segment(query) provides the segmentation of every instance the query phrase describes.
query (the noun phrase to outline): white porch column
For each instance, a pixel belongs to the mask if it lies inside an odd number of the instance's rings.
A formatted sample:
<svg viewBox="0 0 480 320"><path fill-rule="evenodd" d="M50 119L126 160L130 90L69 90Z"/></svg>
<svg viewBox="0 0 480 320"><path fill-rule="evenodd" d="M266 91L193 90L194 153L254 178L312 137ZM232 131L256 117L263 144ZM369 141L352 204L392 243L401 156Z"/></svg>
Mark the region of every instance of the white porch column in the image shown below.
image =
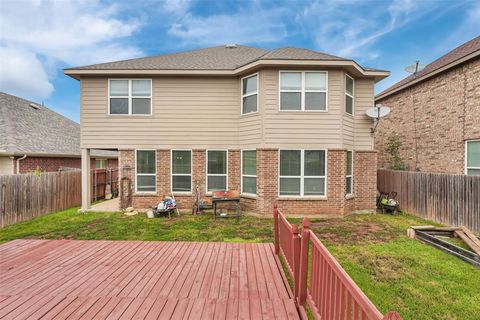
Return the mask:
<svg viewBox="0 0 480 320"><path fill-rule="evenodd" d="M86 148L81 148L81 165L82 175L81 173L82 181L82 210L86 210L90 208L91 204L91 185L90 162L90 149Z"/></svg>

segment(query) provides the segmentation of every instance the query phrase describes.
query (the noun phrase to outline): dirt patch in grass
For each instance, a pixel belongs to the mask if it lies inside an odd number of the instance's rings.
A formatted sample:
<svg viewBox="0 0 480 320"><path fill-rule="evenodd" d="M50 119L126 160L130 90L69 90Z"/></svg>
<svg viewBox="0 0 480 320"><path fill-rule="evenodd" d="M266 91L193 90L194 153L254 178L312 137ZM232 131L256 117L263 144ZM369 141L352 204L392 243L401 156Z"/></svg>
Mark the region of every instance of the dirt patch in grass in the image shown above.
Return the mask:
<svg viewBox="0 0 480 320"><path fill-rule="evenodd" d="M389 224L384 222L371 220L367 221L354 221L346 219L328 219L330 220L313 221L311 225L312 230L323 240L331 244L348 244L379 243L389 241L397 238L398 234L391 228Z"/></svg>
<svg viewBox="0 0 480 320"><path fill-rule="evenodd" d="M412 261L405 261L405 259L411 260L413 259L404 257L401 261L398 258L382 254L373 254L367 251L363 251L358 252L354 259L356 262L372 272L372 277L375 281L392 283L404 280L409 274L407 266L411 264Z"/></svg>

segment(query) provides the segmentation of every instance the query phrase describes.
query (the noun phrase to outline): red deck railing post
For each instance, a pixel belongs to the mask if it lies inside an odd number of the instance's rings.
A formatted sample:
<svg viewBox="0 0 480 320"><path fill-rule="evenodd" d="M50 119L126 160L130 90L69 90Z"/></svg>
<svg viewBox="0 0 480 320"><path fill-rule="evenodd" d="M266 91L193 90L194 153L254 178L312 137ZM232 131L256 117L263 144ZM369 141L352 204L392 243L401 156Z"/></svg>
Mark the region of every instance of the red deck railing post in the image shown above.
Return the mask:
<svg viewBox="0 0 480 320"><path fill-rule="evenodd" d="M302 233L300 255L299 279L298 282L298 294L297 299L299 305L305 305L307 294L308 269L309 239L310 241L310 222L308 218L304 218L302 224L303 230L302 228Z"/></svg>
<svg viewBox="0 0 480 320"><path fill-rule="evenodd" d="M279 255L279 225L278 218L279 220L278 213L278 209L276 203L274 206L274 242L275 254Z"/></svg>
<svg viewBox="0 0 480 320"><path fill-rule="evenodd" d="M301 243L301 239L298 234L298 226L293 224L292 229L292 248L293 262L294 294L296 298L298 295L299 271L300 269L300 257Z"/></svg>

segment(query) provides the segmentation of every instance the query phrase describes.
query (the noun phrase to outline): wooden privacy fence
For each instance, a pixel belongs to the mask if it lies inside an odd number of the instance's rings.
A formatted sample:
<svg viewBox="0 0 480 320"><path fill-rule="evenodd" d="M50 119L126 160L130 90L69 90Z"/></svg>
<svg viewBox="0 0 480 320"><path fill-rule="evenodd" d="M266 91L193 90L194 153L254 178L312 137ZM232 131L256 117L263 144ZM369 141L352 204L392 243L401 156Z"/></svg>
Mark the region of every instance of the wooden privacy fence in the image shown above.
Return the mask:
<svg viewBox="0 0 480 320"><path fill-rule="evenodd" d="M287 264L289 272L294 283L294 294L298 305L304 312L306 304L310 307L315 319L330 320L340 319L345 320L401 320L400 314L392 311L383 316L375 306L349 276L312 231L309 227L310 223L307 217L303 219L302 232L299 236L297 225L292 226L286 219L282 212L274 207L274 227L275 251L277 255L282 254Z"/></svg>
<svg viewBox="0 0 480 320"><path fill-rule="evenodd" d="M377 175L377 186L380 191L386 193L397 192L397 199L400 203L401 209L410 213L426 219L454 226L465 226L476 233L480 233L480 176L473 176L427 173L417 172L386 170L378 170Z"/></svg>
<svg viewBox="0 0 480 320"><path fill-rule="evenodd" d="M51 212L64 210L81 204L81 170L69 170L67 171L43 173L38 176L33 174L0 175L0 227L2 227L31 219ZM92 191L92 201L105 198L105 188L107 184L111 184L111 189L114 196L118 194L118 169L114 168L106 169L95 169L91 171Z"/></svg>
<svg viewBox="0 0 480 320"><path fill-rule="evenodd" d="M74 171L43 173L39 176L31 174L3 175L0 176L0 223L1 227L34 218L54 211L63 210L79 205L81 202L81 171Z"/></svg>

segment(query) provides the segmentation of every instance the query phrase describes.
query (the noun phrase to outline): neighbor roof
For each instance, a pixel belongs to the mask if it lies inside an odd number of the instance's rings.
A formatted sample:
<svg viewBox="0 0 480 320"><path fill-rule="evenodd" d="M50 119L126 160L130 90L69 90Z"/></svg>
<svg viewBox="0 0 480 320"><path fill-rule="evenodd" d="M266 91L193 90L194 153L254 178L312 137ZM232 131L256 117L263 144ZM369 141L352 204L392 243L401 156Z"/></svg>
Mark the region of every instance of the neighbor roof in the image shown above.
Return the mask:
<svg viewBox="0 0 480 320"><path fill-rule="evenodd" d="M80 156L80 125L40 104L11 95L0 92L0 153L11 155L21 155L25 154L29 155L62 156ZM117 151L100 150L96 150L91 154L94 156L117 157Z"/></svg>
<svg viewBox="0 0 480 320"><path fill-rule="evenodd" d="M257 61L278 60L306 60L329 61L354 61L352 60L308 49L289 47L267 50L248 46L236 45L230 46L226 45L169 54L112 62L84 66L65 69L66 71L71 70L234 70L238 68ZM378 69L368 68L363 70L375 71Z"/></svg>
<svg viewBox="0 0 480 320"><path fill-rule="evenodd" d="M388 88L377 95L376 99L382 99L400 90L402 90L414 84L424 80L436 74L450 69L461 63L479 55L480 55L480 35L449 52L443 56L427 65L425 68L413 75L407 77Z"/></svg>

